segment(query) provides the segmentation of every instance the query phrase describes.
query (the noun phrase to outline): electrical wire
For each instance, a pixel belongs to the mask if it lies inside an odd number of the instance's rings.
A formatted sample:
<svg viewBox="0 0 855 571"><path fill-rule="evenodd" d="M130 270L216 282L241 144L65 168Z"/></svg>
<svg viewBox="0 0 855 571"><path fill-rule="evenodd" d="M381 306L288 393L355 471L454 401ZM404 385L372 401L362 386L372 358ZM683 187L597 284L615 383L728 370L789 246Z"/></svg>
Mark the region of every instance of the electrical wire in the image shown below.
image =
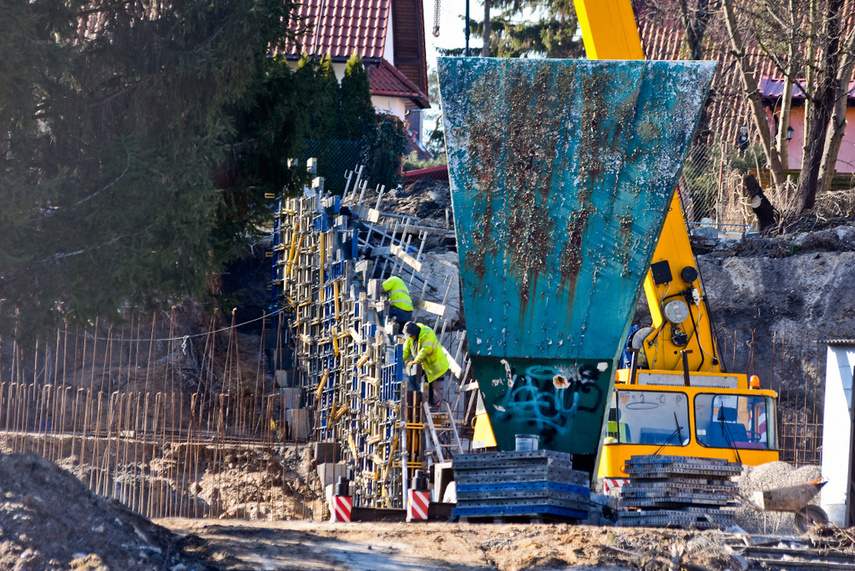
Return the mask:
<svg viewBox="0 0 855 571"><path fill-rule="evenodd" d="M189 335L185 335L177 337L132 339L119 339L103 337L86 333L78 334L78 336L96 341L101 340L109 340L115 342L161 342L184 341L191 339L203 337L210 335L224 332L275 316L285 312L285 307L271 313L240 323L208 332Z"/></svg>
<svg viewBox="0 0 855 571"><path fill-rule="evenodd" d="M706 372L710 372L715 365L715 361L718 360L714 351L712 354L706 351L703 347L700 342L700 338L698 335L698 344L700 349L702 353L706 354L711 360L711 364L709 368ZM700 327L704 314L700 314L698 319L698 323L697 327Z"/></svg>

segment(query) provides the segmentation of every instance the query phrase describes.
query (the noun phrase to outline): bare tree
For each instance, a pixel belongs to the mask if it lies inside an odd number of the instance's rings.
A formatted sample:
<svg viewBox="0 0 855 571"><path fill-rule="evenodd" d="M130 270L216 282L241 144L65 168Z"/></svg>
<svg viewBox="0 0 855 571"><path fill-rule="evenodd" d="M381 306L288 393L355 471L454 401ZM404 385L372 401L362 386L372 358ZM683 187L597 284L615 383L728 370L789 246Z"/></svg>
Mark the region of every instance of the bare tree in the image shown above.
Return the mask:
<svg viewBox="0 0 855 571"><path fill-rule="evenodd" d="M834 126L829 130L838 98L847 96L846 89L840 94L838 74L842 73L841 24L844 0L828 0L825 6L826 10L822 15L821 36L817 39L818 51L816 64L817 76L815 91L806 91L806 95L811 101L809 127L805 135L808 142L802 164L796 199L791 215L797 215L813 207L817 192L817 185L821 165L831 160L832 170L837 156L837 151L830 157L829 138L834 139ZM849 83L852 74L850 69L845 85ZM845 127L845 118L839 128Z"/></svg>
<svg viewBox="0 0 855 571"><path fill-rule="evenodd" d="M690 53L690 59L695 60L699 60L703 59L703 47L705 34L711 18L717 7L718 1L714 0L711 4L710 0L698 0L696 5L693 10L689 5L687 0L679 0L679 6L681 19L685 32L685 37Z"/></svg>
<svg viewBox="0 0 855 571"><path fill-rule="evenodd" d="M834 168L846 127L846 113L849 91L849 84L853 76L853 68L855 68L855 26L849 32L845 42L839 70L835 79L836 91L834 106L827 135L818 175L819 183L818 193L829 191L834 175Z"/></svg>
<svg viewBox="0 0 855 571"><path fill-rule="evenodd" d="M851 0L761 0L755 3L722 0L723 13L733 51L741 70L745 97L749 102L756 127L767 158L774 183L779 186L784 180L782 166L786 165L786 135L789 122L793 91L799 92L805 103L805 133L802 163L795 197L785 215L785 223L813 207L818 192L829 189L834 175L834 169L846 125L845 116L849 86L855 67L855 29L845 34L847 13L844 9ZM762 103L743 37L745 30L761 54L771 59L784 81L781 109L777 122L776 142L771 140L766 112Z"/></svg>
<svg viewBox="0 0 855 571"><path fill-rule="evenodd" d="M722 0L723 12L732 50L739 66L745 96L748 100L763 149L769 164L773 182L777 186L781 186L785 181L785 174L777 147L773 143L763 103L755 77L755 73L749 61L748 52L744 43L735 13L733 0Z"/></svg>

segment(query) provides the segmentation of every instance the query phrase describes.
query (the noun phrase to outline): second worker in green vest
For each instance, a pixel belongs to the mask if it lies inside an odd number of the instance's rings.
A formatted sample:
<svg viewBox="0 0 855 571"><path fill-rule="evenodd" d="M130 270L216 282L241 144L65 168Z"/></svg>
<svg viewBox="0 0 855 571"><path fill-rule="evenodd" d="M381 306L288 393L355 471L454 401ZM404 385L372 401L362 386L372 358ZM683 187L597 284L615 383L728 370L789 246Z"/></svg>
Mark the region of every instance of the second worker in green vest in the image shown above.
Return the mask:
<svg viewBox="0 0 855 571"><path fill-rule="evenodd" d="M390 316L401 326L412 319L413 312L414 308L412 302L407 286L401 278L396 276L391 276L382 283L383 290L387 292L389 296L390 306Z"/></svg>

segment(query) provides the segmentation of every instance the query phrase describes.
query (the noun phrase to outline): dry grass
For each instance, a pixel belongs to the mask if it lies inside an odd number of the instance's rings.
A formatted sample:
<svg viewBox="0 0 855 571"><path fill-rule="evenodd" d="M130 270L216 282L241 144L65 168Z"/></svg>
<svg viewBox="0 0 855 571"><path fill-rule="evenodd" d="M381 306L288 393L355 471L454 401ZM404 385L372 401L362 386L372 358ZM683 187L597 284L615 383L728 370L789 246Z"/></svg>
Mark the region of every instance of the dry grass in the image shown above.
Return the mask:
<svg viewBox="0 0 855 571"><path fill-rule="evenodd" d="M715 211L718 223L756 226L756 219L748 202L742 191L742 175L736 171L724 171L718 189ZM803 214L800 218L804 219L808 217L812 220L814 226L821 227L832 221L846 219L850 220L855 219L855 188L842 190L832 190L818 196L814 207L807 213ZM764 189L767 197L779 213L787 213L795 207L797 189L794 180L788 180L781 188L769 187ZM692 212L690 208L687 214L693 222ZM801 224L798 229L805 225Z"/></svg>

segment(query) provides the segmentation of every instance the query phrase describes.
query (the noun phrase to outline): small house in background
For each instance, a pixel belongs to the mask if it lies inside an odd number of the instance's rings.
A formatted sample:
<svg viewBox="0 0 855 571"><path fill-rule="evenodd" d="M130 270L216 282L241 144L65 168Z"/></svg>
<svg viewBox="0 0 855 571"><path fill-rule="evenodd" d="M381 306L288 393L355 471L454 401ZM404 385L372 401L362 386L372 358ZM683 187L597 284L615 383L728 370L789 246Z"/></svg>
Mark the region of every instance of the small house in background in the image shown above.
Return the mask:
<svg viewBox="0 0 855 571"><path fill-rule="evenodd" d="M303 53L318 59L330 54L338 80L344 76L347 61L355 52L361 56L368 75L372 100L376 111L394 115L403 121L416 139L422 140L422 110L429 107L426 57L422 0L301 0L297 7L295 16L305 29L285 50L286 58L296 62Z"/></svg>
<svg viewBox="0 0 855 571"><path fill-rule="evenodd" d="M805 118L804 93L798 86L794 84L792 95L792 106L790 112L787 151L788 165L784 165L786 170L800 170L802 162ZM847 127L840 148L835 167L837 174L855 174L855 82L851 82L849 88L846 117ZM762 98L770 128L773 134L777 132L784 87L784 79L765 76L760 79L759 90Z"/></svg>

